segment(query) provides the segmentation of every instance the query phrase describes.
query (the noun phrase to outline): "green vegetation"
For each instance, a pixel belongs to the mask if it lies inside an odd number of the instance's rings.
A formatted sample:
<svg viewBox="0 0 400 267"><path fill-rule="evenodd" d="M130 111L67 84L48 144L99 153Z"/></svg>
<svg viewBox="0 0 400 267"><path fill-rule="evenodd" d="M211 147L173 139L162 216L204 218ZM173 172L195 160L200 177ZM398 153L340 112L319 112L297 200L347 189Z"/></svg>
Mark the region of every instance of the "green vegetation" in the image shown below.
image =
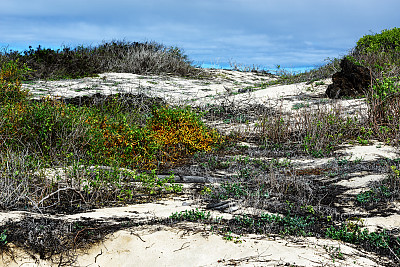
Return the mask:
<svg viewBox="0 0 400 267"><path fill-rule="evenodd" d="M370 189L362 192L356 195L356 200L360 205L365 207L370 208L376 207L378 203L387 203L388 201L395 200L400 198L400 174L399 167L395 165L390 166L391 171L386 178L380 181L373 184Z"/></svg>
<svg viewBox="0 0 400 267"><path fill-rule="evenodd" d="M239 216L235 217L233 224L237 227L246 229L246 231L257 233L263 233L267 232L276 233L282 235L303 236L307 236L312 235L311 231L312 227L315 223L315 218L309 216L305 217L301 216L293 216L289 213L285 216L267 214L263 214L258 217L252 217L247 215Z"/></svg>
<svg viewBox="0 0 400 267"><path fill-rule="evenodd" d="M205 221L209 221L213 219L210 212L200 211L197 209L193 210L187 210L180 212L173 213L169 218L175 221L189 221L194 222Z"/></svg>
<svg viewBox="0 0 400 267"><path fill-rule="evenodd" d="M383 30L381 33L377 34L366 35L358 41L356 46L350 55L358 62L362 65L370 68L375 78L382 79L386 77L390 78L400 76L400 41L399 43L400 35L400 28L391 28L393 29Z"/></svg>
<svg viewBox="0 0 400 267"><path fill-rule="evenodd" d="M391 193L387 187L382 185L376 189L371 189L358 194L357 193L356 200L361 204L365 204L373 202L378 202L382 200L391 196Z"/></svg>
<svg viewBox="0 0 400 267"><path fill-rule="evenodd" d="M5 246L7 243L7 233L6 235L7 230L4 230L0 235L0 247L3 246Z"/></svg>
<svg viewBox="0 0 400 267"><path fill-rule="evenodd" d="M26 74L30 70L24 65L21 67L18 66L18 61L9 61L1 65L0 74L0 105L9 102L18 102L24 100L28 97L28 92L24 90L21 90L21 80L22 76Z"/></svg>
<svg viewBox="0 0 400 267"><path fill-rule="evenodd" d="M367 229L363 229L361 224L358 221L354 222L350 221L337 227L332 226L326 230L326 235L331 238L354 244L362 245L364 247L368 249L373 249L384 250L387 254L391 254L396 257L400 257L400 246L399 244L400 238L395 237L384 230L377 232L371 232Z"/></svg>
<svg viewBox="0 0 400 267"><path fill-rule="evenodd" d="M128 104L129 94L123 102L124 95L118 95L105 99L101 105L80 105L70 104L48 97L37 101L31 100L28 92L21 89L21 81L29 70L25 67L19 69L18 62L10 61L1 66L0 76L2 103L0 107L0 133L2 140L0 145L1 173L3 188L9 188L2 193L2 208L11 208L32 206L39 210L51 205L51 201L60 201L52 197L55 192L66 192L66 198L76 199L77 184L83 186L84 193L78 193L81 199L73 201L94 205L111 201L134 201L135 189L127 185L133 181L141 182L147 195L152 195L164 192L180 192L183 188L173 184L173 177L166 179L158 179L154 170L174 166L199 151L210 151L220 146L225 141L217 132L206 127L199 117L190 108L169 107L154 103L148 103L147 112L142 112L131 107L136 103ZM76 175L67 179L71 185L61 189L56 184L48 186L44 177L37 177L34 173L44 167L55 168L55 167L82 166L108 166L115 171L98 171L89 175L84 173L86 168L76 168L71 174ZM128 168L132 170L153 172L135 175L119 173L118 168ZM109 194L104 191L105 186L113 188ZM37 195L36 188L44 187L42 193Z"/></svg>
<svg viewBox="0 0 400 267"><path fill-rule="evenodd" d="M74 48L68 47L55 50L38 46L35 50L31 47L23 52L17 51L5 51L0 54L0 65L11 60L18 61L20 65L25 64L33 70L25 79L54 79L77 78L96 75L100 73L109 72L124 72L140 74L158 73L171 74L182 76L191 76L201 74L200 70L193 67L187 57L182 50L176 47L169 47L153 42L147 42L141 43L137 42L115 41L105 42L97 46L93 47L78 46Z"/></svg>
<svg viewBox="0 0 400 267"><path fill-rule="evenodd" d="M380 34L366 35L358 40L355 50L359 51L372 52L393 51L398 51L400 48L400 28L395 28L388 30L383 30Z"/></svg>
<svg viewBox="0 0 400 267"><path fill-rule="evenodd" d="M221 199L227 207L233 202L262 211L256 215L243 214L230 220L212 217L210 212L196 209L173 213L168 223L187 221L206 224L223 233L225 239L240 242L236 235L247 233L327 237L355 244L398 260L400 248L396 233L385 230L373 232L364 229L361 223L349 221L342 211L337 199L345 191L338 181L349 178L350 173L370 172L389 173L387 177L354 197L358 209L384 211L386 202L400 199L400 167L398 161L383 160L365 164L361 159L352 160L335 155L338 148L345 143L368 145L375 139L398 147L400 138L399 28L361 38L348 57L354 62L370 69L373 77L370 89L364 97L369 109L350 114L340 104L328 106L314 99L294 105L289 112L279 105L239 107L232 103L195 108L168 105L154 98L136 98L131 94L118 94L79 104L48 97L34 101L28 91L22 90L22 81L28 79L53 79L85 77L108 71L117 71L144 74L172 74L199 78L202 72L193 67L181 50L151 43L110 42L96 47L55 50L39 48L20 53L11 51L0 55L0 188L0 206L2 210L19 209L42 212L69 213L85 210L89 208L147 202L164 196L178 194L184 191L182 185L176 184L174 175L216 175L220 183L203 185L196 191L204 202L220 203ZM332 59L329 63L315 70L295 75L282 72L276 81L259 84L257 88L265 88L273 83L289 83L305 81L316 86L325 85L320 80L339 70L339 59ZM226 136L207 126L203 119L233 123L255 123L255 131L238 131ZM291 159L300 157L317 158L330 156L338 159L317 167L298 167ZM7 228L0 236L0 247L6 247L14 233ZM333 260L345 258L338 248L327 248Z"/></svg>
<svg viewBox="0 0 400 267"><path fill-rule="evenodd" d="M269 214L262 214L258 216L243 215L237 216L230 220L223 220L219 217L215 218L212 217L210 212L195 210L187 210L180 212L173 213L169 218L175 221L179 221L202 222L215 225L217 230L220 224L220 230L231 233L238 233L242 232L249 233L259 233L263 234L268 233L273 233L285 236L291 235L298 236L308 236L313 235L311 231L313 226L315 225L316 219L311 216L303 217L305 216L293 216L289 213L285 216Z"/></svg>

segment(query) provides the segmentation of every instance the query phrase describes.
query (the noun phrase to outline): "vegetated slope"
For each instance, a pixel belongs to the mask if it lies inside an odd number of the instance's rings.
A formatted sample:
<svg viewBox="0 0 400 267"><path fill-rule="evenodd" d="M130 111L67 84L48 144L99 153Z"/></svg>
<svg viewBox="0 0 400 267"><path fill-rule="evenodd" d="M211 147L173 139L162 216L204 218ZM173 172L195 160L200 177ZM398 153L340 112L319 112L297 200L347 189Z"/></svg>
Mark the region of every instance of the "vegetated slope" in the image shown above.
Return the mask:
<svg viewBox="0 0 400 267"><path fill-rule="evenodd" d="M199 74L200 70L195 68L180 48L176 47L167 47L164 45L153 42L142 42L112 41L110 42L105 42L97 46L78 46L74 48L67 47L55 50L38 46L35 50L30 46L28 50L22 51L3 51L0 55L0 63L12 60L18 60L21 67L24 64L33 71L24 78L33 79L51 79L76 78L90 76L106 72L123 72L141 74L157 73L172 74L182 76L190 76Z"/></svg>
<svg viewBox="0 0 400 267"><path fill-rule="evenodd" d="M356 62L373 68L375 75L382 74L383 80L375 79L367 98L370 110L361 120L356 117L344 117L340 110L301 111L291 118L280 112L262 114L258 132L250 136L236 135L230 136L230 146L222 142L219 135L202 124L199 118L192 110L180 107L176 108L153 105L144 112L136 107L126 107L122 98L118 96L109 99L99 106L77 106L59 102L49 99L37 102L27 101L28 94L20 89L20 80L24 73L20 67L23 62L23 55L18 63L12 61L2 65L1 86L4 101L1 107L1 134L4 139L0 152L3 192L2 199L3 209L20 208L43 211L57 205L72 209L84 204L103 205L110 203L127 203L136 197L138 192L142 195L157 195L162 189L178 192L180 188L167 185L172 180L158 178L157 173L161 168L179 166L181 158L196 155L192 159L198 168L210 169L216 166L222 170L237 169L238 173L234 178L219 186L207 186L200 189L205 201L219 202L233 199L266 211L273 211L283 215L238 216L223 224L224 230L239 233L274 233L282 235L322 236L357 244L383 255L390 255L395 259L400 256L399 239L390 231L370 232L362 229L361 221L343 215L335 205L341 189L331 179L347 179L346 174L351 168L359 170L359 162L336 161L337 166L296 170L289 161L283 161L278 158L284 156L291 158L298 156L319 157L332 156L339 145L348 142L364 144L375 138L389 144L398 145L399 117L398 85L393 71L398 65L397 46L385 46L372 52L362 46L351 55ZM399 198L399 170L398 162L387 161L393 173L378 186L355 196L356 200L366 206L365 202L382 202ZM45 167L53 168L71 166L67 174L66 187L60 182L49 182L30 170L41 170ZM202 212L188 211L173 214L170 220L206 221L210 218ZM258 151L234 145L237 140L253 141ZM133 174L117 167L153 169L153 172ZM80 166L89 164L107 166L93 170ZM255 158L262 154L273 155L274 159ZM391 64L378 67L383 57ZM139 189L132 186L133 182L141 182L143 187ZM236 158L223 156L243 154ZM219 149L215 156L208 153ZM63 77L60 73L51 77ZM31 57L37 53L32 50ZM72 71L65 67L67 73Z"/></svg>

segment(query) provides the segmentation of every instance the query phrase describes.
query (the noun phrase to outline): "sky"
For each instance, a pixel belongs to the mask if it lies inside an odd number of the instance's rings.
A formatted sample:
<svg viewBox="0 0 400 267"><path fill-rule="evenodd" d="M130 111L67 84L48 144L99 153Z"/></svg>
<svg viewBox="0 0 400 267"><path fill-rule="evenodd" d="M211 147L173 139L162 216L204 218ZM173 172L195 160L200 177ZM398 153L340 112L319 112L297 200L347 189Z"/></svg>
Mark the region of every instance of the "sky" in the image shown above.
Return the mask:
<svg viewBox="0 0 400 267"><path fill-rule="evenodd" d="M154 41L169 46L176 46L182 48L192 61L198 64L211 63L222 65L232 63L248 66L270 67L275 66L289 67L320 66L329 58L341 57L348 53L355 45L358 39L367 34L379 33L384 29L400 27L400 0L139 0L62 0L0 0L0 48L23 50L40 45L47 48L59 48L63 46L97 45L104 41L116 40L137 41Z"/></svg>

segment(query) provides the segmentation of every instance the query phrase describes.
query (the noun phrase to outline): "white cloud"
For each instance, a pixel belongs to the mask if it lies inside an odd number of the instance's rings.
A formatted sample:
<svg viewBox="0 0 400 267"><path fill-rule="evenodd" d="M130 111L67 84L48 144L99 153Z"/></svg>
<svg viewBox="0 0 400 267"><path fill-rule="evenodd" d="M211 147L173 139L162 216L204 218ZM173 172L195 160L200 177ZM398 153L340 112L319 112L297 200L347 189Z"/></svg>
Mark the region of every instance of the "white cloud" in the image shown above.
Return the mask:
<svg viewBox="0 0 400 267"><path fill-rule="evenodd" d="M338 0L334 1L312 0L286 0L276 1L254 0L146 0L84 0L55 1L51 0L2 0L0 11L0 45L9 44L16 47L41 44L55 46L63 44L80 44L84 43L95 44L105 40L126 38L131 41L152 40L170 45L179 45L195 60L234 60L240 63L253 64L312 64L322 62L325 58L338 56L353 47L359 38L370 31L379 32L383 29L400 25L400 17L397 13L400 8L400 2L396 0Z"/></svg>

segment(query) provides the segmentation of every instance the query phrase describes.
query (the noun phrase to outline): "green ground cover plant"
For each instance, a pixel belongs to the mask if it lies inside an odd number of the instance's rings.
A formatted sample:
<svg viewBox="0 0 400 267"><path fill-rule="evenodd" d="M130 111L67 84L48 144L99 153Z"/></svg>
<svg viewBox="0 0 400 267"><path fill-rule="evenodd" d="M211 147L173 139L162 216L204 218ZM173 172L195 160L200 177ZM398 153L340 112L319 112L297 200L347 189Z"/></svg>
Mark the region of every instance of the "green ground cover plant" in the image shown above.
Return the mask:
<svg viewBox="0 0 400 267"><path fill-rule="evenodd" d="M181 212L177 212L170 215L170 219L174 220L175 221L189 221L193 222L206 221L218 221L218 219L213 219L210 212L202 211L196 209L194 210L186 210Z"/></svg>
<svg viewBox="0 0 400 267"><path fill-rule="evenodd" d="M363 191L356 195L356 200L360 205L371 209L377 207L377 204L383 204L400 198L400 173L398 164L394 165L390 165L390 171L388 175L382 180L371 185L371 188Z"/></svg>
<svg viewBox="0 0 400 267"><path fill-rule="evenodd" d="M370 232L368 229L362 228L362 223L355 221L356 222L350 221L341 224L339 227L330 226L326 231L326 236L336 240L340 240L349 243L361 245L366 248L372 250L378 250L382 252L385 251L389 255L399 260L400 252L400 238L390 233L384 229L378 232Z"/></svg>

